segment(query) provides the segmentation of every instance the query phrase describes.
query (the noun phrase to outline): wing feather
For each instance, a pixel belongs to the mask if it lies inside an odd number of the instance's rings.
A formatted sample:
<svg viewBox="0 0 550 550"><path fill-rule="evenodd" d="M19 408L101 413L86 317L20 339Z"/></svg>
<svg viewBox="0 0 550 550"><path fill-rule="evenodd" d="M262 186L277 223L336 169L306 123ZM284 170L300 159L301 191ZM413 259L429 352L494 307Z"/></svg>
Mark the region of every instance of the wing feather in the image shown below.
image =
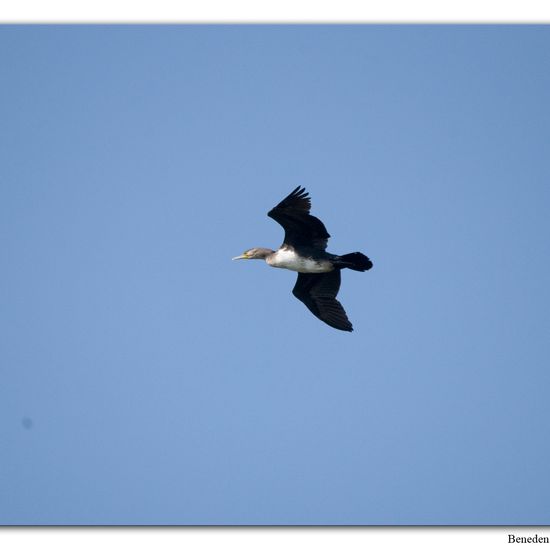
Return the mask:
<svg viewBox="0 0 550 550"><path fill-rule="evenodd" d="M328 325L339 330L348 331L353 331L353 328L342 305L336 298L340 287L341 279L340 270L335 270L331 272L318 274L299 273L293 292L294 296L304 303L313 314Z"/></svg>
<svg viewBox="0 0 550 550"><path fill-rule="evenodd" d="M268 216L275 220L284 228L285 232L284 244L292 246L305 246L325 250L330 236L321 220L310 214L311 204L311 200L308 193L303 187L299 186L276 206L268 212Z"/></svg>

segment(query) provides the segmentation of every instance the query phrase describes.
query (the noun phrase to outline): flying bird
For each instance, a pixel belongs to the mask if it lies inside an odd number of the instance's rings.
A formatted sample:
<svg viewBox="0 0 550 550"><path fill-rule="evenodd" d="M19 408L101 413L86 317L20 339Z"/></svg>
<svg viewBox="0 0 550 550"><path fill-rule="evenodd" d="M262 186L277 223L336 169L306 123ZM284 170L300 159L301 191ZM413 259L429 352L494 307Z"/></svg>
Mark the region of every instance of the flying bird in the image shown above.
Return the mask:
<svg viewBox="0 0 550 550"><path fill-rule="evenodd" d="M232 259L264 259L268 265L298 272L297 280L292 292L318 318L335 329L352 332L353 328L340 302L336 299L341 283L341 270L345 268L362 272L369 270L373 265L370 259L359 251L343 255L337 255L326 252L327 243L330 236L322 222L317 217L310 215L311 201L308 193L303 187L299 186L266 214L279 223L285 230L284 242L277 251L266 248L253 248Z"/></svg>

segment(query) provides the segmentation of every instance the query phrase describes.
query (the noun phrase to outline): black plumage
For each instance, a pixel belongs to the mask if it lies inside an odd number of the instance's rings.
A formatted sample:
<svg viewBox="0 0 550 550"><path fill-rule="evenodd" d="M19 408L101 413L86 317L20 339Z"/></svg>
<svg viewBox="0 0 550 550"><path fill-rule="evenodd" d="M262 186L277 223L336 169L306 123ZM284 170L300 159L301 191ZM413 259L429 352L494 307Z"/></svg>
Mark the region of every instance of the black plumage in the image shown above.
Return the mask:
<svg viewBox="0 0 550 550"><path fill-rule="evenodd" d="M284 244L288 246L312 248L324 251L326 249L328 240L330 236L322 222L317 217L310 215L311 203L309 194L300 186L295 189L284 199L279 204L269 211L267 215L279 223L285 230Z"/></svg>
<svg viewBox="0 0 550 550"><path fill-rule="evenodd" d="M315 274L298 273L297 280L292 292L294 296L304 303L313 314L330 326L337 329L351 332L353 328L342 305L336 298L340 287L341 279L340 269L337 269L327 273Z"/></svg>
<svg viewBox="0 0 550 550"><path fill-rule="evenodd" d="M284 242L277 251L264 248L250 249L235 259L264 259L270 266L288 269L299 272L293 291L294 296L304 303L313 314L328 325L339 330L352 331L352 326L341 303L336 299L341 283L341 270L347 268L357 271L365 271L371 268L373 264L367 256L359 252L342 255L336 255L326 252L327 243L330 236L321 220L310 214L311 202L309 195L303 187L299 186L276 206L268 212L268 216L278 222L285 230Z"/></svg>

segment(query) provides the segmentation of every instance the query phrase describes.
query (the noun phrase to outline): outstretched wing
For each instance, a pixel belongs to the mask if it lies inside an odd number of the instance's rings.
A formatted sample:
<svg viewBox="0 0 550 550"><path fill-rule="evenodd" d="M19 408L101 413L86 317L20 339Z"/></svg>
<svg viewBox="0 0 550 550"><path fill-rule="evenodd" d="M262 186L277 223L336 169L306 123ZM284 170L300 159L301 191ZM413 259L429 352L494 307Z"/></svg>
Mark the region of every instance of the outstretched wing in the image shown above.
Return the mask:
<svg viewBox="0 0 550 550"><path fill-rule="evenodd" d="M353 331L352 325L348 318L344 309L336 297L339 291L341 279L340 270L337 269L331 272L319 274L299 273L293 292L294 296L304 303L313 314L330 326L339 330L348 331Z"/></svg>
<svg viewBox="0 0 550 550"><path fill-rule="evenodd" d="M311 203L309 194L300 186L295 189L273 209L268 212L268 216L272 218L280 224L285 230L285 234L284 243L293 246L303 246L316 248L322 250L326 250L327 242L330 237L323 223L317 218L310 214Z"/></svg>

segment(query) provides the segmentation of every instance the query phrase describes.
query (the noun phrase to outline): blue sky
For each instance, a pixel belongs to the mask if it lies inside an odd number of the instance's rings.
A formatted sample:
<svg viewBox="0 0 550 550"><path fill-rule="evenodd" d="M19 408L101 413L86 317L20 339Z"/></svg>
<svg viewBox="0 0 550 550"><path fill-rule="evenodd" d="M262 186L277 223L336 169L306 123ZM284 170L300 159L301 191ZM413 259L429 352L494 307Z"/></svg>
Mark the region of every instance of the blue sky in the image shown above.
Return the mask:
<svg viewBox="0 0 550 550"><path fill-rule="evenodd" d="M542 26L150 26L0 26L0 245L3 259L0 274L0 438L0 524L547 524L550 519L549 361L550 349L549 237L550 175L550 30ZM298 184L311 191L314 212L332 235L328 250L339 253L361 250L375 261L368 273L344 272L340 297L356 330L349 335L318 322L291 294L296 275L258 262L230 262L230 258L253 246L278 247L283 230L265 213Z"/></svg>

